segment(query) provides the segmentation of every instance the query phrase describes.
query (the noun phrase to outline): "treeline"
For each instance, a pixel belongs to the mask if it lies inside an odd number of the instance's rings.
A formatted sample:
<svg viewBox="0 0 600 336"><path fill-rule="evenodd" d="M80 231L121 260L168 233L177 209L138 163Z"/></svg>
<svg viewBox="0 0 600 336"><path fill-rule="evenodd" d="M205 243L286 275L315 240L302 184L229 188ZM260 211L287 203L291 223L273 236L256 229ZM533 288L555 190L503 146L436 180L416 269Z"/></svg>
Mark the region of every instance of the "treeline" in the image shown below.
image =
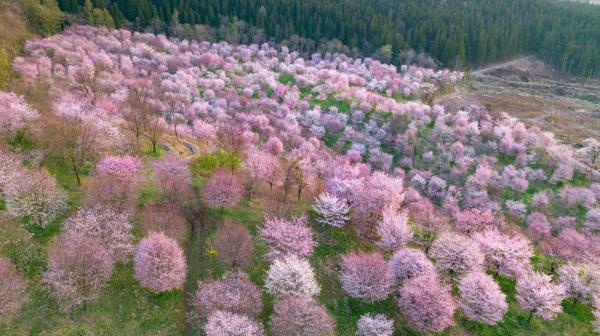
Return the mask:
<svg viewBox="0 0 600 336"><path fill-rule="evenodd" d="M235 42L252 42L271 39L288 43L295 49L309 50L320 45L347 52L374 56L385 61L401 63L418 54L407 50L429 53L445 66L452 67L475 66L512 57L521 54L535 53L559 70L591 77L600 77L600 7L552 0L360 0L94 0L58 0L62 10L72 13L81 13L86 1L110 14L116 26L129 25L137 29L148 29L154 32L170 32L185 37L218 37Z"/></svg>

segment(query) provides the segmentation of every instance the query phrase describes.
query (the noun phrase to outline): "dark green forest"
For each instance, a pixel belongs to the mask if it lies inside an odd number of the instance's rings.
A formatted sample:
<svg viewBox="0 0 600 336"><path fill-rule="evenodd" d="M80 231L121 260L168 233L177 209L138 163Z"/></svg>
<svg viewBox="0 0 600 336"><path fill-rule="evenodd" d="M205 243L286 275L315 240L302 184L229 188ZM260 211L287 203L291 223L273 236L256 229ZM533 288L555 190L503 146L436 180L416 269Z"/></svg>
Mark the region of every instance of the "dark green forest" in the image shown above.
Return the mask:
<svg viewBox="0 0 600 336"><path fill-rule="evenodd" d="M181 37L225 39L231 42L248 43L270 41L283 42L300 51L310 51L324 45L326 50L347 52L352 55L370 56L397 64L412 60L421 52L429 54L446 67L471 67L524 54L535 54L559 70L589 77L600 77L600 6L553 0L303 0L91 0L93 6L111 14L113 25L170 33ZM82 13L86 0L59 0L60 9L69 13Z"/></svg>

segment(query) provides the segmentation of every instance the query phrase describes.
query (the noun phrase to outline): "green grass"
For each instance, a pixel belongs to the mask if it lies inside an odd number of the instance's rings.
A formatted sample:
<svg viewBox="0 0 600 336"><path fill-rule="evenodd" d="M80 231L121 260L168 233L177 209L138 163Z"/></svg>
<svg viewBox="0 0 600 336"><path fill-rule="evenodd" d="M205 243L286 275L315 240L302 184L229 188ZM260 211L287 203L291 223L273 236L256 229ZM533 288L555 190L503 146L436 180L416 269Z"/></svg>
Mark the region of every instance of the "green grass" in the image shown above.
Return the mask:
<svg viewBox="0 0 600 336"><path fill-rule="evenodd" d="M338 110L338 112L348 114L351 112L351 101L345 100L337 100L333 94L329 94L324 101L316 98L311 98L310 102L312 106L319 105L323 109L328 109L331 107L336 107Z"/></svg>
<svg viewBox="0 0 600 336"><path fill-rule="evenodd" d="M68 312L64 312L52 296L48 287L41 282L41 276L46 268L46 250L60 229L62 218L43 229L24 221L6 220L0 224L0 254L10 259L28 279L30 299L16 318L8 323L0 325L0 335L196 335L200 333L194 324L186 322L186 312L192 311L188 303L195 290L197 281L218 279L231 268L218 260L214 252L214 238L219 224L224 220L230 220L246 227L254 237L255 247L251 265L245 269L252 281L262 288L269 263L264 257L268 247L256 236L264 218L262 202L243 200L238 207L229 209L206 209L191 239L184 245L188 256L188 278L184 289L156 295L141 287L134 277L132 263L118 265L106 287L97 299L86 303ZM369 251L375 248L373 242L362 239L350 224L341 228L325 227L310 220L318 244L310 260L322 290L317 300L328 309L336 325L336 335L351 336L356 334L356 321L365 313L382 313L395 321L395 335L420 335L409 328L397 306L395 294L381 302L367 304L351 298L345 294L338 279L339 266L342 254L354 251ZM569 299L563 303L564 312L552 321L545 321L536 317L527 322L528 313L521 310L516 301L515 281L494 275L508 299L509 309L503 321L493 327L469 321L457 310L455 326L446 329L441 335L480 335L493 336L516 335L592 335L592 315L590 307L579 304L572 306ZM60 158L51 158L47 163L47 167L69 194L69 204L72 210L81 202L82 194L71 171ZM259 319L266 327L272 313L274 298L264 292L263 297L264 309ZM541 183L531 185L525 193L512 193L504 196L529 201L534 193L548 186ZM159 197L150 182L141 191L139 207ZM536 269L548 272L551 264L557 262L537 253L532 261ZM572 212L579 218L586 215L580 208L569 210L555 209L564 213ZM310 204L295 204L294 213L301 213L310 208ZM204 179L195 178L194 187L200 188ZM580 185L586 182L575 176L573 184ZM432 123L425 128L425 133L431 132ZM352 144L348 142L343 145L348 148ZM390 147L386 152L394 153ZM424 140L427 134L422 134Z"/></svg>
<svg viewBox="0 0 600 336"><path fill-rule="evenodd" d="M133 275L132 264L117 266L107 286L102 292L98 299L85 303L68 312L64 312L50 294L47 288L37 281L33 283L31 293L31 300L26 304L18 318L6 325L0 326L0 335L160 335L175 335L183 333L184 319L184 308L183 291L173 291L161 294L154 294L139 286Z"/></svg>
<svg viewBox="0 0 600 336"><path fill-rule="evenodd" d="M591 321L594 319L590 308L579 304L572 306L570 300L563 301L563 308L564 312L558 315L555 320L550 321L544 320L534 316L531 321L527 321L528 313L520 309L516 300L515 281L499 276L495 276L496 281L500 284L502 290L507 296L507 300L509 304L509 308L503 320L494 326L489 326L469 321L462 317L459 318L459 323L456 328L460 328L466 332L477 335L488 336L521 335L525 336L538 335L593 335Z"/></svg>
<svg viewBox="0 0 600 336"><path fill-rule="evenodd" d="M293 85L296 83L296 79L295 78L292 74L286 73L281 73L278 78L278 81L283 84L288 85Z"/></svg>

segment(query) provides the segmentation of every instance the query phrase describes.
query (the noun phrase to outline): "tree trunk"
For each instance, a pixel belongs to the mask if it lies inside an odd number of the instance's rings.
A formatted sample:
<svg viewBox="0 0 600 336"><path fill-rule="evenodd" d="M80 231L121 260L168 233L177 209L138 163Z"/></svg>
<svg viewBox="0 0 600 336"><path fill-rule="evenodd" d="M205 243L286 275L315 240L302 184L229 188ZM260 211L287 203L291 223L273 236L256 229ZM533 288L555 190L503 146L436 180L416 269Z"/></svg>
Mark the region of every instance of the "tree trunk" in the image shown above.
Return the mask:
<svg viewBox="0 0 600 336"><path fill-rule="evenodd" d="M75 174L78 186L81 186L81 181L79 172L77 166L73 160L72 161L72 167Z"/></svg>

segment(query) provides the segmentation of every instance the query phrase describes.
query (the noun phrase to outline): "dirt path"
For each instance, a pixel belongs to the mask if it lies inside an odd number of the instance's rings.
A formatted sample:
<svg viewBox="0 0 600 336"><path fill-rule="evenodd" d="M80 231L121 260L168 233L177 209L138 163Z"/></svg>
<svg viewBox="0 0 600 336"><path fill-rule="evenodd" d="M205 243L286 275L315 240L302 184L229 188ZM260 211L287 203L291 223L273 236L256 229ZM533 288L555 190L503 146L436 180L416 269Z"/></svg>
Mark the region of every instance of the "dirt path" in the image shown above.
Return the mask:
<svg viewBox="0 0 600 336"><path fill-rule="evenodd" d="M485 73L490 71L515 65L521 63L525 61L533 60L533 56L524 56L526 57L522 57L501 63L492 64L485 67L469 72L470 77L486 76L490 76L486 74Z"/></svg>

